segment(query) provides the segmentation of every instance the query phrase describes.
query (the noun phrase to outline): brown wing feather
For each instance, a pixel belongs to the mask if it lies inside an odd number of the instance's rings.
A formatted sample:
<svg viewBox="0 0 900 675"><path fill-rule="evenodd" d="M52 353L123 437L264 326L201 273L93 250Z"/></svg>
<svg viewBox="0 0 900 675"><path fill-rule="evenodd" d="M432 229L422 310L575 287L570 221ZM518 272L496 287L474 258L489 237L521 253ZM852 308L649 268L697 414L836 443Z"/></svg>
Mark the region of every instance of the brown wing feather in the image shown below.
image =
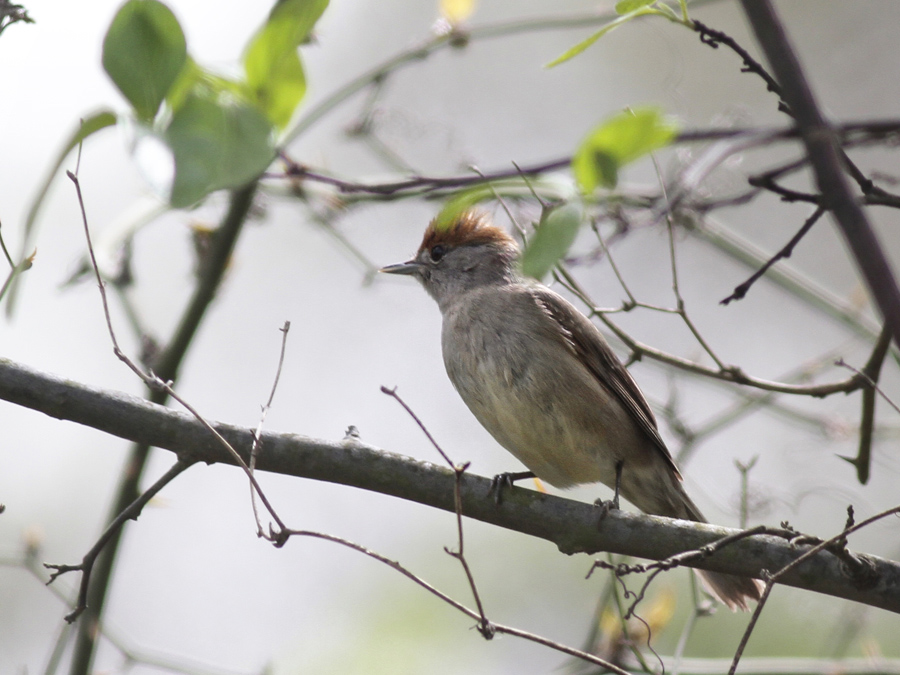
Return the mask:
<svg viewBox="0 0 900 675"><path fill-rule="evenodd" d="M595 325L569 303L547 288L536 286L532 291L534 298L550 318L556 323L579 358L586 364L602 386L618 399L640 428L662 454L680 480L681 475L669 451L659 433L654 415L637 384L619 360Z"/></svg>

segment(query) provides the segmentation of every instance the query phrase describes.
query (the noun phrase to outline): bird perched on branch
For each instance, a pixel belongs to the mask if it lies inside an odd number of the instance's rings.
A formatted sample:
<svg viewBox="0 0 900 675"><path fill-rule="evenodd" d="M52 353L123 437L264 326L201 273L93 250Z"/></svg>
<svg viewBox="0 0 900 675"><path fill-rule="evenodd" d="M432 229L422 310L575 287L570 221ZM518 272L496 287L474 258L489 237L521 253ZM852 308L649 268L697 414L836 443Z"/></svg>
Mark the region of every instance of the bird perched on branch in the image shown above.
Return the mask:
<svg viewBox="0 0 900 675"><path fill-rule="evenodd" d="M518 271L519 246L505 231L492 225L484 214L468 211L448 223L431 222L414 259L385 267L382 272L415 276L437 302L443 317L442 348L446 372L469 409L494 438L531 471L504 475L513 479L535 476L559 488L601 481L618 493L646 513L700 522L707 522L683 488L681 475L658 430L655 418L641 391L594 324L563 297L534 280L524 278ZM700 571L709 589L731 609L747 609L747 600L759 600L762 585L757 580L720 573Z"/></svg>

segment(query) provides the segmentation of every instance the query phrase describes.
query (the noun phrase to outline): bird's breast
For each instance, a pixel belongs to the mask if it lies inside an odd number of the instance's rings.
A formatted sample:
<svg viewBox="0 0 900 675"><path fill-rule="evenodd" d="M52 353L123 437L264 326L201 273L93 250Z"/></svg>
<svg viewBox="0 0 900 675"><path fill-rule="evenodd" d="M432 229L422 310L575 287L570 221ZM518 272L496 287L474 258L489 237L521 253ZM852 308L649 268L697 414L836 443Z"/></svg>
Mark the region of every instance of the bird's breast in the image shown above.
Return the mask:
<svg viewBox="0 0 900 675"><path fill-rule="evenodd" d="M528 315L521 305L479 302L445 313L442 334L443 358L451 381L473 414L495 439L539 477L560 488L582 483L614 481L618 450L627 448L629 438L634 439L633 424L620 404L606 392L566 345L565 341L548 330L543 314Z"/></svg>

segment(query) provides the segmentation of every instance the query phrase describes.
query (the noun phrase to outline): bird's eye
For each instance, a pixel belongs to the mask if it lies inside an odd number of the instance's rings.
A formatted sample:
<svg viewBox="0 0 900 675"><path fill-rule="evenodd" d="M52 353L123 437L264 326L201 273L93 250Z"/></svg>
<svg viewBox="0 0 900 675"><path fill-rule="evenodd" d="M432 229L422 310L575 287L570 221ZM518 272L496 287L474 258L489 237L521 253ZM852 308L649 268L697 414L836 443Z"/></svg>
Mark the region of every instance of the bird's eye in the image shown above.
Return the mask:
<svg viewBox="0 0 900 675"><path fill-rule="evenodd" d="M431 248L430 255L432 261L437 262L441 260L446 253L446 246L438 244Z"/></svg>

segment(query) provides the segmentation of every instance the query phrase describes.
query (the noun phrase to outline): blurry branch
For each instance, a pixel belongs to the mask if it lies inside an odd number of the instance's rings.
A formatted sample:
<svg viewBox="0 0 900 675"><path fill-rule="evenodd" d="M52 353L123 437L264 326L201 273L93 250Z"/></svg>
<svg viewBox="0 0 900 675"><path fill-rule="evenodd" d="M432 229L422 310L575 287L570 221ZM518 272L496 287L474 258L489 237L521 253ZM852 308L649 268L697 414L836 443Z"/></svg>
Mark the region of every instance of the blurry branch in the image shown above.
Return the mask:
<svg viewBox="0 0 900 675"><path fill-rule="evenodd" d="M126 638L109 625L100 625L99 631L105 640L115 648L130 665L145 665L184 675L241 675L240 671L228 670L150 650L145 650L135 646ZM22 554L6 557L0 557L0 567L18 568L28 573L38 582L46 586L54 596L71 609L75 606L70 589L61 589L59 584L49 585L47 570L40 562L41 550L41 538L33 532L26 535ZM68 639L73 629L73 625L63 622L60 627L49 657L43 671L44 675L53 675L58 669L66 650Z"/></svg>
<svg viewBox="0 0 900 675"><path fill-rule="evenodd" d="M610 513L598 532L596 508L591 505L517 488L509 489L500 508L489 497L491 480L466 473L459 480L463 515L553 542L565 553L606 551L659 560L708 545L736 532L730 529L623 512ZM0 398L61 419L67 419L146 446L160 447L204 462L236 463L196 418L135 397L76 384L0 359ZM263 451L258 458L257 469L326 481L374 491L454 512L454 471L380 450L349 437L339 442L328 442L298 435L270 433L262 434ZM843 560L824 550L783 576L782 583L853 600L900 613L900 564L872 556L858 555L874 572L865 584L848 575ZM690 561L690 566L740 575L759 576L762 570L780 570L807 549L780 536L758 535L734 543L711 556ZM217 423L214 428L245 458L253 442L253 430Z"/></svg>
<svg viewBox="0 0 900 675"><path fill-rule="evenodd" d="M20 262L16 263L9 253L2 236L2 223L0 223L0 248L6 260L10 267L10 271L6 278L0 287L0 301L4 297L7 291L18 275L31 268L34 259L36 255L36 251L29 256L23 258Z"/></svg>
<svg viewBox="0 0 900 675"><path fill-rule="evenodd" d="M765 276L766 280L784 289L805 303L831 317L853 333L874 341L878 337L881 327L850 303L815 284L802 274L788 267L775 266L769 269ZM750 268L757 268L765 263L771 256L754 244L713 219L705 217L701 219L683 223L686 230L695 237L706 242L736 261Z"/></svg>
<svg viewBox="0 0 900 675"><path fill-rule="evenodd" d="M619 16L613 12L594 12L543 16L484 24L465 28L457 26L449 30L441 30L420 44L403 50L343 85L314 106L310 107L292 127L286 131L281 141L281 147L285 147L352 97L370 87L381 88L385 80L402 68L425 60L435 53L448 49L464 49L470 42L549 30L576 29L605 24ZM693 4L700 5L708 3L701 1Z"/></svg>
<svg viewBox="0 0 900 675"><path fill-rule="evenodd" d="M690 426L678 418L671 405L665 406L661 411L673 433L679 438L682 444L676 455L676 461L679 466L686 463L701 443L707 441L717 433L730 427L737 422L759 410L763 410L809 428L813 432L826 436L833 417L826 414L818 414L788 406L779 393L737 390L738 399L725 408L697 425ZM808 381L827 366L832 366L835 362L846 350L846 345L829 350L778 377L778 381L790 383Z"/></svg>
<svg viewBox="0 0 900 675"><path fill-rule="evenodd" d="M379 198L399 199L444 193L498 181L538 175L567 168L571 162L570 155L538 163L491 171L480 174L467 174L459 176L427 176L415 175L399 180L371 183L335 176L292 160L286 152L282 152L281 157L286 166L284 173L269 173L264 176L268 179L289 179L323 184L333 188L341 195L366 195ZM776 142L796 141L800 139L799 130L795 127L774 128L702 129L682 132L673 140L673 145L698 143L733 139L749 146L767 146ZM879 140L892 139L900 136L900 120L881 120L851 122L835 126L835 131L844 143L850 146L872 143ZM755 187L772 191L784 197L783 190L773 181L786 170L780 169L774 172L768 172L757 179ZM804 159L789 166L794 170L801 168L807 163ZM900 206L900 203L886 203L882 200L883 205Z"/></svg>

